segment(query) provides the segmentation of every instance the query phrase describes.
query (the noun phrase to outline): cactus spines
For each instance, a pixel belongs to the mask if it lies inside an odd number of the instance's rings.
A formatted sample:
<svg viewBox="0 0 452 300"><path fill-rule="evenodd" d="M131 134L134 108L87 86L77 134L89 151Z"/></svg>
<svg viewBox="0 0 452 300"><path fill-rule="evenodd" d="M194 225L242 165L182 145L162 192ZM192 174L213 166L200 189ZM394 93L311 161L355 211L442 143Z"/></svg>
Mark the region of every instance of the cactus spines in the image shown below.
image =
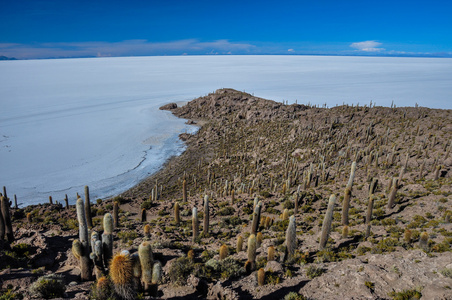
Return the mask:
<svg viewBox="0 0 452 300"><path fill-rule="evenodd" d="M146 222L147 219L147 215L146 210L144 207L141 211L141 221L142 223Z"/></svg>
<svg viewBox="0 0 452 300"><path fill-rule="evenodd" d="M93 225L91 213L91 209L89 191L89 187L87 186L84 187L85 197L85 211L88 227L92 229Z"/></svg>
<svg viewBox="0 0 452 300"><path fill-rule="evenodd" d="M221 260L225 259L228 255L228 247L224 244L220 247L219 252L219 259Z"/></svg>
<svg viewBox="0 0 452 300"><path fill-rule="evenodd" d="M118 228L119 226L119 203L118 201L114 201L113 212L114 228Z"/></svg>
<svg viewBox="0 0 452 300"><path fill-rule="evenodd" d="M267 261L274 261L275 259L275 250L274 246L270 246L268 249L268 252Z"/></svg>
<svg viewBox="0 0 452 300"><path fill-rule="evenodd" d="M192 214L192 224L193 236L192 240L194 243L198 239L199 231L198 217L197 212L197 208L195 207L193 207Z"/></svg>
<svg viewBox="0 0 452 300"><path fill-rule="evenodd" d="M391 190L388 201L387 207L390 209L392 209L394 206L395 199L398 187L398 182L397 178L393 178L392 183Z"/></svg>
<svg viewBox="0 0 452 300"><path fill-rule="evenodd" d="M209 196L207 195L205 195L204 200L204 214L203 231L203 236L207 236L209 232Z"/></svg>
<svg viewBox="0 0 452 300"><path fill-rule="evenodd" d="M342 229L342 238L347 238L349 233L349 227L346 225L344 225Z"/></svg>
<svg viewBox="0 0 452 300"><path fill-rule="evenodd" d="M256 205L254 209L252 224L252 231L251 231L254 236L257 232L259 227L260 216L261 212L261 202L259 201Z"/></svg>
<svg viewBox="0 0 452 300"><path fill-rule="evenodd" d="M260 268L257 273L257 278L258 284L259 286L263 286L265 283L265 270L262 268Z"/></svg>
<svg viewBox="0 0 452 300"><path fill-rule="evenodd" d="M102 242L98 239L98 235L92 235L92 251L93 251L90 255L90 256L93 261L94 265L94 272L96 276L96 279L103 277L104 273L103 261L103 257Z"/></svg>
<svg viewBox="0 0 452 300"><path fill-rule="evenodd" d="M155 261L153 268L152 277L152 284L157 284L161 281L162 275L162 264L159 260Z"/></svg>
<svg viewBox="0 0 452 300"><path fill-rule="evenodd" d="M334 207L336 199L336 194L335 196L334 194L330 196L327 211L325 215L324 220L322 226L321 236L320 239L319 250L323 250L325 247L330 233L333 216Z"/></svg>
<svg viewBox="0 0 452 300"><path fill-rule="evenodd" d="M420 235L419 243L419 247L424 250L427 251L428 249L428 242L429 236L427 232L422 232Z"/></svg>
<svg viewBox="0 0 452 300"><path fill-rule="evenodd" d="M150 242L142 242L139 247L138 249L138 253L140 261L142 274L141 280L143 284L145 291L149 291L152 283L152 270L154 263L152 250Z"/></svg>
<svg viewBox="0 0 452 300"><path fill-rule="evenodd" d="M237 253L241 251L242 251L243 245L243 237L240 235L239 234L237 241L237 245L236 249Z"/></svg>
<svg viewBox="0 0 452 300"><path fill-rule="evenodd" d="M14 235L11 220L9 208L10 209L8 198L2 195L1 200L1 212L4 225L4 232L0 237L1 240L5 234L7 239L10 244L14 241ZM0 230L1 232L1 227Z"/></svg>
<svg viewBox="0 0 452 300"><path fill-rule="evenodd" d="M91 280L91 274L90 251L90 246L88 234L88 228L85 213L83 199L79 198L76 203L76 207L77 215L79 226L79 240L81 244L82 248L81 255L79 259L80 263L81 275L81 281L87 281Z"/></svg>
<svg viewBox="0 0 452 300"><path fill-rule="evenodd" d="M103 225L104 231L102 235L103 256L104 258L104 265L108 265L111 258L112 258L113 254L113 219L110 213L106 213L104 216L103 221Z"/></svg>
<svg viewBox="0 0 452 300"><path fill-rule="evenodd" d="M251 270L253 270L255 269L256 251L256 238L254 234L251 234L248 239L248 245L247 254L248 260L251 264Z"/></svg>
<svg viewBox="0 0 452 300"><path fill-rule="evenodd" d="M80 258L83 254L83 247L80 241L80 240L77 239L73 241L72 246L72 252L74 256L78 261Z"/></svg>
<svg viewBox="0 0 452 300"><path fill-rule="evenodd" d="M135 292L133 288L133 263L132 259L130 255L127 251L123 251L120 253L115 255L111 261L110 268L110 276L114 286L116 293L123 299L131 300L135 298Z"/></svg>
<svg viewBox="0 0 452 300"><path fill-rule="evenodd" d="M348 225L349 223L349 217L348 219L349 214L349 210L351 194L351 189L347 188L346 188L344 193L344 197L342 211L342 225Z"/></svg>
<svg viewBox="0 0 452 300"><path fill-rule="evenodd" d="M174 213L175 223L176 225L180 224L180 206L178 202L176 202L174 206Z"/></svg>
<svg viewBox="0 0 452 300"><path fill-rule="evenodd" d="M286 233L286 243L287 247L288 257L289 258L293 256L297 247L296 228L295 216L291 216L289 219L289 224Z"/></svg>
<svg viewBox="0 0 452 300"><path fill-rule="evenodd" d="M187 184L185 178L183 181L183 201L184 203L187 202Z"/></svg>

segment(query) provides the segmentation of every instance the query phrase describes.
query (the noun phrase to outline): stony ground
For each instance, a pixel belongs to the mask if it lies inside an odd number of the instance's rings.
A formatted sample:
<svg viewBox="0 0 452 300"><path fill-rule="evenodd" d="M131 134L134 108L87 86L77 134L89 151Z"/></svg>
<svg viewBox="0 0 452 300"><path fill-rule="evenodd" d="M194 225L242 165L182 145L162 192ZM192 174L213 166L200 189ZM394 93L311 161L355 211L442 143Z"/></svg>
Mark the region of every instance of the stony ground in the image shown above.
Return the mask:
<svg viewBox="0 0 452 300"><path fill-rule="evenodd" d="M143 227L148 223L151 227L150 240L153 246L154 257L164 264L164 276L159 285L159 298L280 299L293 291L301 299L404 299L411 293L425 299L452 299L452 227L448 215L452 210L452 111L427 109L420 107L400 108L340 106L329 109L296 104L286 105L228 89L224 89L192 101L182 107L173 104L163 107L201 127L196 135L181 134L188 148L181 156L171 159L161 171L116 198L93 201L92 211L95 230L102 231L102 217L107 212L112 212L114 200L120 203L119 224L114 233L115 252L125 249L135 251L144 238ZM0 278L3 292L29 297L28 286L43 274L56 273L64 275L67 284L66 297L88 299L93 282L80 282L78 262L70 251L72 241L78 237L75 207L45 204L12 210L16 242L12 244L1 243ZM260 228L263 240L257 251L256 267L265 269L265 285L257 286L256 271L246 272L244 267L247 257L246 242L250 234L255 198L262 203L262 220ZM330 194L337 195L331 232L326 248L319 251L319 238ZM192 208L197 206L200 231L203 232L203 198L209 194L210 231L192 242ZM357 166L352 188L347 236L343 236L342 205L353 161ZM297 250L292 258L287 258L285 238L288 223L284 215L296 215ZM369 186L373 179L379 180L373 196L374 201L370 235L366 238L366 216L369 199ZM389 208L390 183L394 177L399 178L394 207ZM180 206L181 224L174 223L174 206L177 201ZM228 259L219 260L219 250L222 245L227 245ZM276 249L276 261L267 261L268 249L272 246ZM427 247L419 247L420 234L428 233ZM239 235L244 239L243 251L237 251L236 246ZM143 223L141 219L142 208L146 209L147 219ZM183 180L188 188L185 200L183 194Z"/></svg>

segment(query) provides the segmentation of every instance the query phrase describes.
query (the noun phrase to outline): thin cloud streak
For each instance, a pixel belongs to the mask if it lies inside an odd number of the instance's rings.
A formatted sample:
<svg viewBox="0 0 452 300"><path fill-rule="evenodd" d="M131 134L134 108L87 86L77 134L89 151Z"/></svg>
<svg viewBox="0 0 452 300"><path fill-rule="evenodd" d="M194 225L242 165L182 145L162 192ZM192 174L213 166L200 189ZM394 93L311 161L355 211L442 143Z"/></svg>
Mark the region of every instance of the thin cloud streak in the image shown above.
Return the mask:
<svg viewBox="0 0 452 300"><path fill-rule="evenodd" d="M375 40L368 40L370 41L355 42L350 45L350 47L357 49L358 51L371 52L377 52L384 51L387 49L383 48L377 48L382 45L382 43L374 41Z"/></svg>

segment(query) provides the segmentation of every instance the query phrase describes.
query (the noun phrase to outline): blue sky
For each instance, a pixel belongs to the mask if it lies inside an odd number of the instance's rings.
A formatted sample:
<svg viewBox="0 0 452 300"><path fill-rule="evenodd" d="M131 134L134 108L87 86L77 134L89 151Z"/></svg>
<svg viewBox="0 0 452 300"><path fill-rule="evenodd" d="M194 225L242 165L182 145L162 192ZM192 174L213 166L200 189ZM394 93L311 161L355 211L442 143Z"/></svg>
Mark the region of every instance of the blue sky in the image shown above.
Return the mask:
<svg viewBox="0 0 452 300"><path fill-rule="evenodd" d="M276 54L359 55L429 56L452 57L452 1L385 1L348 0L286 1L198 1L182 0L147 1L57 0L53 1L35 0L0 0L0 55L19 58L51 58L74 57L154 55L251 54Z"/></svg>

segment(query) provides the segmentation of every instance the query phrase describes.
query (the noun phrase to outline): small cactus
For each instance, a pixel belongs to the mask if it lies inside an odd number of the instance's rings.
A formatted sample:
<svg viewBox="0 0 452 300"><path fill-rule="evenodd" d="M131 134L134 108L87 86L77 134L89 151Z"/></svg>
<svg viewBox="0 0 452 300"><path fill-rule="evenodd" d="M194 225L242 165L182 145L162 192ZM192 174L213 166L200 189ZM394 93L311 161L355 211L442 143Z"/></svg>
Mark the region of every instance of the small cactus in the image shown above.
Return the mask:
<svg viewBox="0 0 452 300"><path fill-rule="evenodd" d="M237 253L241 252L243 247L243 237L240 235L239 234L237 241L237 245L236 249Z"/></svg>
<svg viewBox="0 0 452 300"><path fill-rule="evenodd" d="M427 232L422 232L420 235L419 243L419 247L424 250L427 251L428 249L428 242L429 236Z"/></svg>
<svg viewBox="0 0 452 300"><path fill-rule="evenodd" d="M141 221L142 223L146 222L147 219L147 215L146 210L144 207L141 211Z"/></svg>
<svg viewBox="0 0 452 300"><path fill-rule="evenodd" d="M32 214L31 213L27 213L27 216L26 214L28 224L31 224L32 222Z"/></svg>
<svg viewBox="0 0 452 300"><path fill-rule="evenodd" d="M336 199L336 197L334 194L330 196L327 211L325 215L324 220L322 226L321 237L320 239L319 250L323 250L325 247L330 233L332 220L333 218L333 212Z"/></svg>
<svg viewBox="0 0 452 300"><path fill-rule="evenodd" d="M145 239L149 240L150 239L151 227L149 224L146 224L144 227L144 235Z"/></svg>
<svg viewBox="0 0 452 300"><path fill-rule="evenodd" d="M288 220L289 218L289 211L288 209L284 209L282 216L282 220Z"/></svg>
<svg viewBox="0 0 452 300"><path fill-rule="evenodd" d="M286 233L286 240L287 248L288 258L293 257L294 254L297 247L297 243L296 230L295 216L291 216L289 220L289 224Z"/></svg>
<svg viewBox="0 0 452 300"><path fill-rule="evenodd" d="M259 286L263 286L265 283L265 270L262 268L260 268L257 273L257 278L258 284Z"/></svg>
<svg viewBox="0 0 452 300"><path fill-rule="evenodd" d="M412 236L412 231L408 229L406 229L404 233L404 241L408 244L412 243L411 242Z"/></svg>
<svg viewBox="0 0 452 300"><path fill-rule="evenodd" d="M135 291L133 288L133 262L131 257L127 250L122 252L114 256L111 261L110 268L110 277L114 286L116 292L122 299L129 300L135 299Z"/></svg>
<svg viewBox="0 0 452 300"><path fill-rule="evenodd" d="M192 261L194 261L195 255L194 251L195 250L191 249L187 252L187 258L191 260Z"/></svg>
<svg viewBox="0 0 452 300"><path fill-rule="evenodd" d="M346 225L344 225L342 229L342 238L344 238L344 239L348 237L349 231L349 227Z"/></svg>
<svg viewBox="0 0 452 300"><path fill-rule="evenodd" d="M228 255L228 247L224 244L220 247L219 252L219 259L221 260L225 259Z"/></svg>
<svg viewBox="0 0 452 300"><path fill-rule="evenodd" d="M260 248L261 245L263 241L263 234L260 232L258 232L256 236L256 247L259 248Z"/></svg>
<svg viewBox="0 0 452 300"><path fill-rule="evenodd" d="M275 259L275 250L274 246L270 246L268 249L267 261L274 261Z"/></svg>
<svg viewBox="0 0 452 300"><path fill-rule="evenodd" d="M398 180L397 178L393 178L391 187L391 191L389 197L387 206L390 210L391 209L394 207L395 199L398 187Z"/></svg>

